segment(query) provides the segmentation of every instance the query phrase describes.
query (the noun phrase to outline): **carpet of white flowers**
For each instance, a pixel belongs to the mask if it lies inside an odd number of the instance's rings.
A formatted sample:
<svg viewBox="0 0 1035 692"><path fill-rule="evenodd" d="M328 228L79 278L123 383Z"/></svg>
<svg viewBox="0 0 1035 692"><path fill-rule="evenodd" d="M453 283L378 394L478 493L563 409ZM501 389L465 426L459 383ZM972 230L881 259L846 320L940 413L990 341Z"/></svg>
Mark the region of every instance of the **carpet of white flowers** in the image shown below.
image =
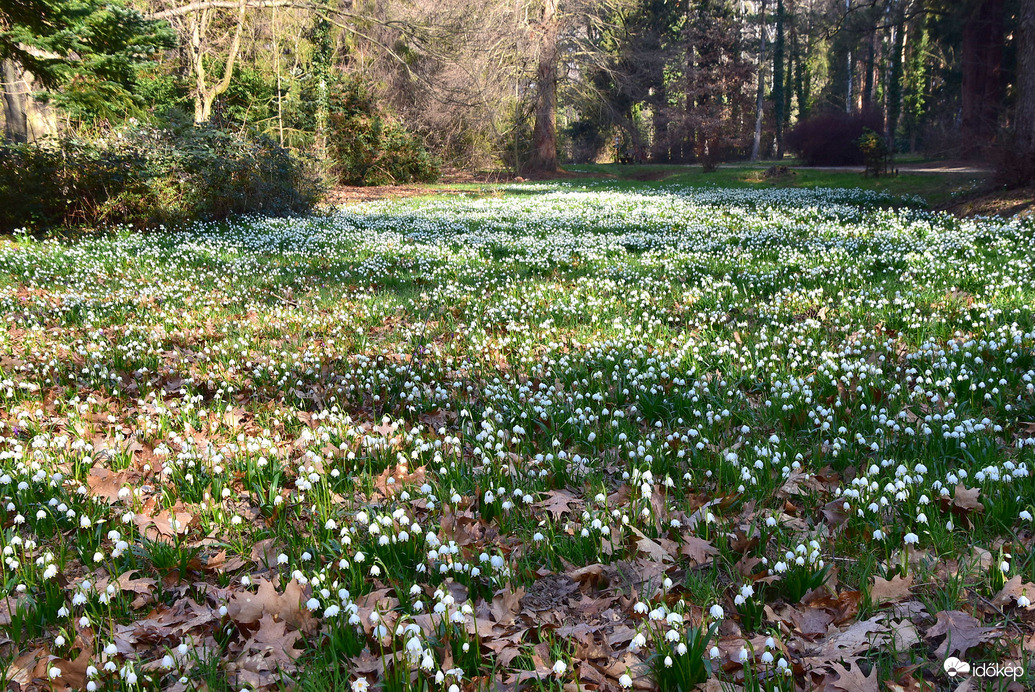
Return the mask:
<svg viewBox="0 0 1035 692"><path fill-rule="evenodd" d="M1035 644L1033 513L1035 434L1035 220L961 220L848 190L620 190L600 185L515 186L478 194L369 203L306 219L244 219L158 234L121 229L69 239L0 238L0 575L0 682L9 690L600 690L943 690L996 674L1003 689L1027 689Z"/></svg>

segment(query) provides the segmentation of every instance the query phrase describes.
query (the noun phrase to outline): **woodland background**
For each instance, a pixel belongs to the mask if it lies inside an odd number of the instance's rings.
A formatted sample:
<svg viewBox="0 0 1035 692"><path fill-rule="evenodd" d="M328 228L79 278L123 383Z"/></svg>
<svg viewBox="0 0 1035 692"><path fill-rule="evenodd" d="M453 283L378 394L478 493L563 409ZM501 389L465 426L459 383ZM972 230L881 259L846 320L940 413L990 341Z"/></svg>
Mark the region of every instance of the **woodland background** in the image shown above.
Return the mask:
<svg viewBox="0 0 1035 692"><path fill-rule="evenodd" d="M860 136L869 131L880 156L909 151L935 158L974 158L999 165L1001 183L1022 184L1035 172L1035 0L269 0L3 0L0 4L0 56L3 66L3 127L8 143L49 142L49 160L37 148L6 147L3 155L52 179L54 162L109 157L111 136L138 145L138 158L115 167L155 167L148 137L163 139L167 153L189 169L241 159L235 170L245 171L272 146L291 153L272 169L304 165L323 184L380 184L432 180L445 168L470 171L501 169L525 175L550 174L563 162L716 163L797 155L812 165L861 164ZM23 176L0 184L10 195L36 186ZM281 207L305 206L315 193L306 192ZM162 191L186 209L184 190ZM213 155L200 163L190 157L204 149ZM244 198L269 196L254 185Z"/></svg>

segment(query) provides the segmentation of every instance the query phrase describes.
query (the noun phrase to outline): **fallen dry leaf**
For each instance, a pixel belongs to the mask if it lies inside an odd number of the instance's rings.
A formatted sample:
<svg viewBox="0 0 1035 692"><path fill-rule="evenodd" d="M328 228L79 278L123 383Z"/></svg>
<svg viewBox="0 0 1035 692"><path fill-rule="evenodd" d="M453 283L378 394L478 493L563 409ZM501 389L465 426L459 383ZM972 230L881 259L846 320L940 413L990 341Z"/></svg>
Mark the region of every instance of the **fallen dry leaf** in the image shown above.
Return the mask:
<svg viewBox="0 0 1035 692"><path fill-rule="evenodd" d="M683 538L679 551L680 555L688 557L691 561L697 565L704 565L710 562L712 557L719 552L710 541L695 536L689 535Z"/></svg>
<svg viewBox="0 0 1035 692"><path fill-rule="evenodd" d="M849 659L865 652L882 647L890 640L891 636L881 616L876 616L868 620L856 622L847 628L818 643L820 647L809 657L814 661L824 664L834 660Z"/></svg>
<svg viewBox="0 0 1035 692"><path fill-rule="evenodd" d="M155 579L145 578L134 578L133 575L137 574L137 570L132 570L120 575L116 582L120 590L124 592L129 592L137 594L136 598L131 602L131 608L139 608L153 601L152 592L156 583Z"/></svg>
<svg viewBox="0 0 1035 692"><path fill-rule="evenodd" d="M254 594L247 591L233 594L227 605L229 617L239 624L252 624L258 622L266 614L285 622L300 630L307 630L312 623L312 618L301 606L303 596L301 588L297 581L293 580L287 584L283 594L278 593L272 582L261 578L257 580L259 590Z"/></svg>
<svg viewBox="0 0 1035 692"><path fill-rule="evenodd" d="M649 555L652 560L659 562L674 562L673 553L676 547L674 543L666 539L660 539L656 541L646 536L635 527L632 531L634 535L638 537L636 541L636 546L639 551Z"/></svg>
<svg viewBox="0 0 1035 692"><path fill-rule="evenodd" d="M135 477L140 475L127 470L114 472L104 467L96 466L91 468L86 480L90 496L105 500L109 505L120 501L119 494L132 480L131 475Z"/></svg>
<svg viewBox="0 0 1035 692"><path fill-rule="evenodd" d="M925 636L928 640L945 634L946 638L935 652L936 656L942 659L953 653L963 657L969 649L977 645L994 639L999 631L996 627L985 627L973 616L961 611L942 611L936 614L936 624L927 630Z"/></svg>
<svg viewBox="0 0 1035 692"><path fill-rule="evenodd" d="M913 579L912 575L904 577L896 573L890 581L878 576L874 578L874 582L870 590L870 599L875 606L886 602L903 600L909 597Z"/></svg>
<svg viewBox="0 0 1035 692"><path fill-rule="evenodd" d="M985 506L977 500L980 493L980 488L967 489L961 483L955 487L955 493L952 502L952 506L966 512L982 512Z"/></svg>
<svg viewBox="0 0 1035 692"><path fill-rule="evenodd" d="M832 662L829 667L838 677L832 684L835 688L849 692L879 692L876 666L871 666L871 670L868 676L863 675L859 662L857 659L849 669L836 662Z"/></svg>
<svg viewBox="0 0 1035 692"><path fill-rule="evenodd" d="M535 507L543 509L550 513L555 520L560 518L562 515L571 511L570 505L581 502L580 498L565 490L554 490L547 493L547 498L535 504Z"/></svg>
<svg viewBox="0 0 1035 692"><path fill-rule="evenodd" d="M1021 575L1016 575L1009 580L992 600L993 604L1000 607L1004 607L1010 605L1015 604L1022 595L1030 600L1035 599L1035 584L1023 582ZM1031 603L1027 607L1028 610L1035 608Z"/></svg>

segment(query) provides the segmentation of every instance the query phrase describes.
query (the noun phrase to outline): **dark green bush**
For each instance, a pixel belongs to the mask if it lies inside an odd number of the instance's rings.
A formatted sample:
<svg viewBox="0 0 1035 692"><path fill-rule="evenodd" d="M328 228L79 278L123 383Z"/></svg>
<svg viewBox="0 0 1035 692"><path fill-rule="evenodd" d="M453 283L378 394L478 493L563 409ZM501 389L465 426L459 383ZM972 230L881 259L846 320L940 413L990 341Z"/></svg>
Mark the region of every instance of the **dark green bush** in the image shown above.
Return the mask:
<svg viewBox="0 0 1035 692"><path fill-rule="evenodd" d="M144 226L219 219L235 213L289 214L307 211L318 198L319 188L309 167L267 138L243 136L209 127L189 127L163 130L133 126L90 137L65 137L29 144L0 146L0 233L14 230L122 223Z"/></svg>
<svg viewBox="0 0 1035 692"><path fill-rule="evenodd" d="M857 143L867 129L876 131L882 129L882 120L880 114L870 111L848 113L838 110L826 110L815 113L808 118L800 121L787 135L785 142L788 148L797 153L808 166L844 166L865 164L864 157Z"/></svg>
<svg viewBox="0 0 1035 692"><path fill-rule="evenodd" d="M330 161L330 173L336 182L347 185L383 185L434 181L439 175L439 164L418 139L381 111L367 90L355 80L341 84L333 90L329 99L328 136L328 153Z"/></svg>
<svg viewBox="0 0 1035 692"><path fill-rule="evenodd" d="M889 172L891 160L890 150L884 137L868 127L856 142L863 156L866 169L864 174L868 177L878 177Z"/></svg>

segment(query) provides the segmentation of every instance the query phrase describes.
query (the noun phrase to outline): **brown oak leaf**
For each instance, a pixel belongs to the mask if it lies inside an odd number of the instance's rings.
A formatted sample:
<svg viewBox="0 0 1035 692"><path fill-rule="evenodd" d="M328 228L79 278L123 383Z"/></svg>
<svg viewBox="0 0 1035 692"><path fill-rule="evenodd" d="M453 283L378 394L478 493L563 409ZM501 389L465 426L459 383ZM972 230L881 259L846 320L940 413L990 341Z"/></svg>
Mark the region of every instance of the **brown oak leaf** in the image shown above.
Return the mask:
<svg viewBox="0 0 1035 692"><path fill-rule="evenodd" d="M981 622L972 616L962 611L942 611L936 614L936 624L928 629L925 636L928 640L945 634L945 639L935 652L937 658L944 659L949 655L957 653L962 657L966 654L967 650L977 645L994 639L999 629L994 627L984 627Z"/></svg>
<svg viewBox="0 0 1035 692"><path fill-rule="evenodd" d="M820 647L817 652L813 654L812 658L825 664L832 660L839 660L846 657L853 657L870 650L880 648L889 641L891 637L887 626L879 615L868 620L856 622L844 630L832 635L820 643Z"/></svg>
<svg viewBox="0 0 1035 692"><path fill-rule="evenodd" d="M955 487L955 494L952 501L953 507L968 512L982 512L985 506L977 500L980 493L980 488L967 489L961 483Z"/></svg>
<svg viewBox="0 0 1035 692"><path fill-rule="evenodd" d="M839 677L831 684L834 688L850 692L879 692L876 666L872 667L868 677L863 674L857 659L849 669L837 662L832 662L828 667Z"/></svg>
<svg viewBox="0 0 1035 692"><path fill-rule="evenodd" d="M687 556L690 560L698 565L704 565L711 562L711 558L719 552L710 541L691 535L684 538L679 550L680 555Z"/></svg>
<svg viewBox="0 0 1035 692"><path fill-rule="evenodd" d="M579 502L579 498L566 490L555 490L547 493L546 499L536 503L536 507L545 510L551 514L555 520L560 518L565 513L571 512L569 505Z"/></svg>
<svg viewBox="0 0 1035 692"><path fill-rule="evenodd" d="M874 578L874 582L870 590L870 597L873 604L876 605L891 601L899 601L907 598L910 594L910 589L913 583L913 578L911 575L906 577L897 574L888 580L878 576Z"/></svg>
<svg viewBox="0 0 1035 692"><path fill-rule="evenodd" d="M992 599L992 603L997 606L1002 607L1016 603L1018 598L1025 595L1031 602L1035 597L1035 584L1023 582L1021 575L1016 575L1007 582L996 596ZM1029 603L1027 607L1030 611L1034 606Z"/></svg>

